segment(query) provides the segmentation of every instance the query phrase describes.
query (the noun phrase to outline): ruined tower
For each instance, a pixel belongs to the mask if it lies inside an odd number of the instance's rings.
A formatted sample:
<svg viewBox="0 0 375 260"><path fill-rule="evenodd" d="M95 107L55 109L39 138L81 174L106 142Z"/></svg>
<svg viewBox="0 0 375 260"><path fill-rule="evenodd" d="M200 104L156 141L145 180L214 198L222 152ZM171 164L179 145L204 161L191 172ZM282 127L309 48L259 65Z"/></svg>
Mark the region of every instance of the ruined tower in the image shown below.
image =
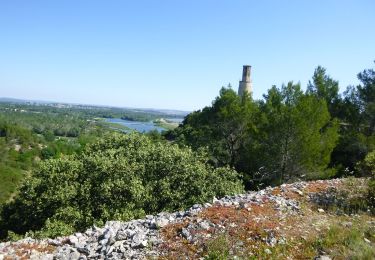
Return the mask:
<svg viewBox="0 0 375 260"><path fill-rule="evenodd" d="M243 68L242 80L239 82L238 95L242 96L245 91L250 94L252 92L252 88L251 71L251 66L249 65L244 65Z"/></svg>

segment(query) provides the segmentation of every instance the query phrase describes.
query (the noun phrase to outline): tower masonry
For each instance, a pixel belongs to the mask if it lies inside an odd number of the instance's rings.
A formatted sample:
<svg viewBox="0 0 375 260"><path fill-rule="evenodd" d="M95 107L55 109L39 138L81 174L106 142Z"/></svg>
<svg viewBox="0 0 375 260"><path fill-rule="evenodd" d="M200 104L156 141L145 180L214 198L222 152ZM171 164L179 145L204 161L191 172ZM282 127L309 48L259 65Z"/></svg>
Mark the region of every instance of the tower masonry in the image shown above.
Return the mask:
<svg viewBox="0 0 375 260"><path fill-rule="evenodd" d="M239 82L238 95L242 96L243 95L245 91L250 94L252 92L252 88L251 71L251 66L249 65L244 65L243 68L242 80Z"/></svg>

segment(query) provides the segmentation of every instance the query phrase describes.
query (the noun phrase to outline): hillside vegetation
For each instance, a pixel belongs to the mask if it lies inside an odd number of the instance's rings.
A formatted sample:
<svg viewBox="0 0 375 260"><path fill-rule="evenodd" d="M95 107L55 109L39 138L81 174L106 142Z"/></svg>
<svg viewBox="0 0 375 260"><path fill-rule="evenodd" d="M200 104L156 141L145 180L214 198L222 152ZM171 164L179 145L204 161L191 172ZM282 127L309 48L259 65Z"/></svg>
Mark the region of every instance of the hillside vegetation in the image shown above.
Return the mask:
<svg viewBox="0 0 375 260"><path fill-rule="evenodd" d="M92 225L103 225L106 221L114 219L125 220L142 217L146 214L154 214L161 211L168 211L182 209L198 202L203 202L215 196L238 193L244 190L236 172L227 167L214 168L206 163L208 157L203 153L196 153L188 148L180 148L176 145L163 142L154 142L149 138L140 134L133 133L128 135L118 134L109 135L98 142L87 146L81 154L45 161L24 184L15 200L5 205L0 216L0 237L6 237L9 232L23 234L28 231L36 231L36 235L47 236L52 236L69 233L86 228Z"/></svg>
<svg viewBox="0 0 375 260"><path fill-rule="evenodd" d="M360 221L373 221L374 192L375 100L375 72L372 68L359 73L360 85L348 88L343 94L339 94L338 82L330 77L322 67L317 67L306 91L293 82L269 89L262 100L255 100L249 95L239 96L230 87L222 89L211 105L189 114L177 128L163 133L153 132L146 134L117 132L94 118L116 116L123 110L75 107L46 107L33 105L16 108L9 104L2 106L0 118L0 177L5 181L0 183L0 240L18 239L27 236L35 238L54 237L80 232L94 225L100 227L112 220L126 221L155 214L180 210L220 197L303 180L329 179L350 176L359 178L360 195L351 196L352 191L340 194L331 202L330 191L323 187L337 188L334 181L321 188L291 186L301 198L296 198L293 190L281 190L280 194L291 203L298 206L298 214L317 218L313 219L303 218L297 236L301 238L304 226L310 220L318 225L317 209L332 210L326 205L313 206L313 196L323 195L322 200L333 206L333 213L326 216L325 228L331 227L334 219L346 220L345 215L361 213ZM324 247L330 248L332 236L329 230L318 230L311 239L296 243L291 240L288 246L265 248L265 244L260 244L260 251L251 251L245 238L253 235L241 232L233 238L231 232L209 234L212 239L196 244L188 238L195 236L185 224L164 231L166 238L171 243L184 232L185 240L177 240L176 251L189 256L206 256L212 259L223 259L233 255L233 243L240 243L243 252L251 252L256 257L264 257L263 253L277 258L282 252L292 252L293 247L304 246L309 257ZM250 247L265 239L264 234L276 227L275 223L284 221L281 215L274 216L274 205L267 200L277 200L277 189L267 189L265 194L276 193L263 199L253 208L220 208L218 213L210 205L200 218L206 218L218 228L241 215L232 228L252 233L261 241L249 242ZM358 224L358 233L343 233L342 237L366 238L373 243L370 223L369 236ZM263 225L255 221L268 213L270 218ZM139 236L137 241L131 241L135 246L148 245ZM218 248L228 248L228 255L217 255ZM106 237L100 250L108 250ZM366 243L352 246L367 249ZM125 113L120 117L128 117L134 115ZM346 242L336 240L336 246ZM313 240L322 235L320 242ZM146 222L154 227L162 226ZM200 222L197 218L187 220Z"/></svg>
<svg viewBox="0 0 375 260"><path fill-rule="evenodd" d="M75 113L66 114L62 112L52 111L48 108L44 108L43 112L35 110L35 106L30 106L28 110L23 105L9 104L0 104L0 204L10 199L15 193L18 186L24 178L37 168L40 161L52 158L58 158L66 155L79 153L86 144L101 136L105 129L99 125L88 121Z"/></svg>
<svg viewBox="0 0 375 260"><path fill-rule="evenodd" d="M230 87L221 89L220 94L211 105L190 114L186 117L181 126L166 134L166 138L179 144L191 146L194 150L203 147L207 147L211 158L211 163L216 166L229 165L244 175L244 183L247 189L259 188L269 184L278 184L299 179L315 179L354 174L358 176L369 174L369 172L358 172L355 166L365 158L366 154L375 148L375 71L371 69L357 74L362 83L356 87L351 86L340 96L338 81L333 80L322 67L317 67L306 91L302 91L300 84L289 83L280 87L273 86L264 96L264 100L254 100L249 95L241 97Z"/></svg>
<svg viewBox="0 0 375 260"><path fill-rule="evenodd" d="M46 103L39 104L28 102L17 101L9 102L0 102L0 204L12 198L15 194L17 188L24 178L38 167L39 162L45 160L53 158L58 158L73 154L79 154L83 149L87 143L91 143L102 136L104 133L113 132L117 130L123 131L126 127L116 124L115 126L105 121L104 118L119 117L125 117L140 121L154 120L158 118L167 116L163 112L100 107L77 105ZM177 115L167 114L172 118Z"/></svg>
<svg viewBox="0 0 375 260"><path fill-rule="evenodd" d="M213 203L196 204L189 209L173 213L162 213L127 222L109 221L101 228L93 227L81 233L74 233L69 236L52 239L37 240L29 238L15 242L0 243L0 253L6 258L81 259L196 259L375 259L375 205L370 201L374 194L369 188L369 179L360 178L347 178L287 184L254 192L233 196L226 196L220 199L214 198Z"/></svg>

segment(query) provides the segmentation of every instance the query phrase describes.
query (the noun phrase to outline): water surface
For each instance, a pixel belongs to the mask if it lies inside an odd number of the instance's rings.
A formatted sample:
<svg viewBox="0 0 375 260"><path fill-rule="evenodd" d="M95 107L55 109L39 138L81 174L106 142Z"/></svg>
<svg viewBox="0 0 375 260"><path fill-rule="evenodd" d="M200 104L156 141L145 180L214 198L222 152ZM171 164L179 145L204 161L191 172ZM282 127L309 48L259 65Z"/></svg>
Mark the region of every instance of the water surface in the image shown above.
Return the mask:
<svg viewBox="0 0 375 260"><path fill-rule="evenodd" d="M126 120L118 118L108 118L104 120L107 122L114 123L125 126L133 130L135 130L142 133L147 132L149 132L153 130L158 130L156 131L161 132L167 130L159 126L156 126L152 121L148 122L134 121ZM182 122L182 119L178 119L181 120Z"/></svg>

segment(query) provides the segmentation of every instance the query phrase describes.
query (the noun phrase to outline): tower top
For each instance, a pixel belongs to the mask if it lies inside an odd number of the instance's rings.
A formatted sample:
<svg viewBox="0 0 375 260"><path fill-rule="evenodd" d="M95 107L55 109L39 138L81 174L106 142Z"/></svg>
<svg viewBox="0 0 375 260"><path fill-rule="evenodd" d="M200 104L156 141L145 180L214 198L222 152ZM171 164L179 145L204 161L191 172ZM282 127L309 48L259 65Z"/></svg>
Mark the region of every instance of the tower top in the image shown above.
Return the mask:
<svg viewBox="0 0 375 260"><path fill-rule="evenodd" d="M251 71L251 66L249 65L243 65L243 68L242 79L239 83L238 95L242 96L243 95L245 91L250 94L252 92L252 88Z"/></svg>

